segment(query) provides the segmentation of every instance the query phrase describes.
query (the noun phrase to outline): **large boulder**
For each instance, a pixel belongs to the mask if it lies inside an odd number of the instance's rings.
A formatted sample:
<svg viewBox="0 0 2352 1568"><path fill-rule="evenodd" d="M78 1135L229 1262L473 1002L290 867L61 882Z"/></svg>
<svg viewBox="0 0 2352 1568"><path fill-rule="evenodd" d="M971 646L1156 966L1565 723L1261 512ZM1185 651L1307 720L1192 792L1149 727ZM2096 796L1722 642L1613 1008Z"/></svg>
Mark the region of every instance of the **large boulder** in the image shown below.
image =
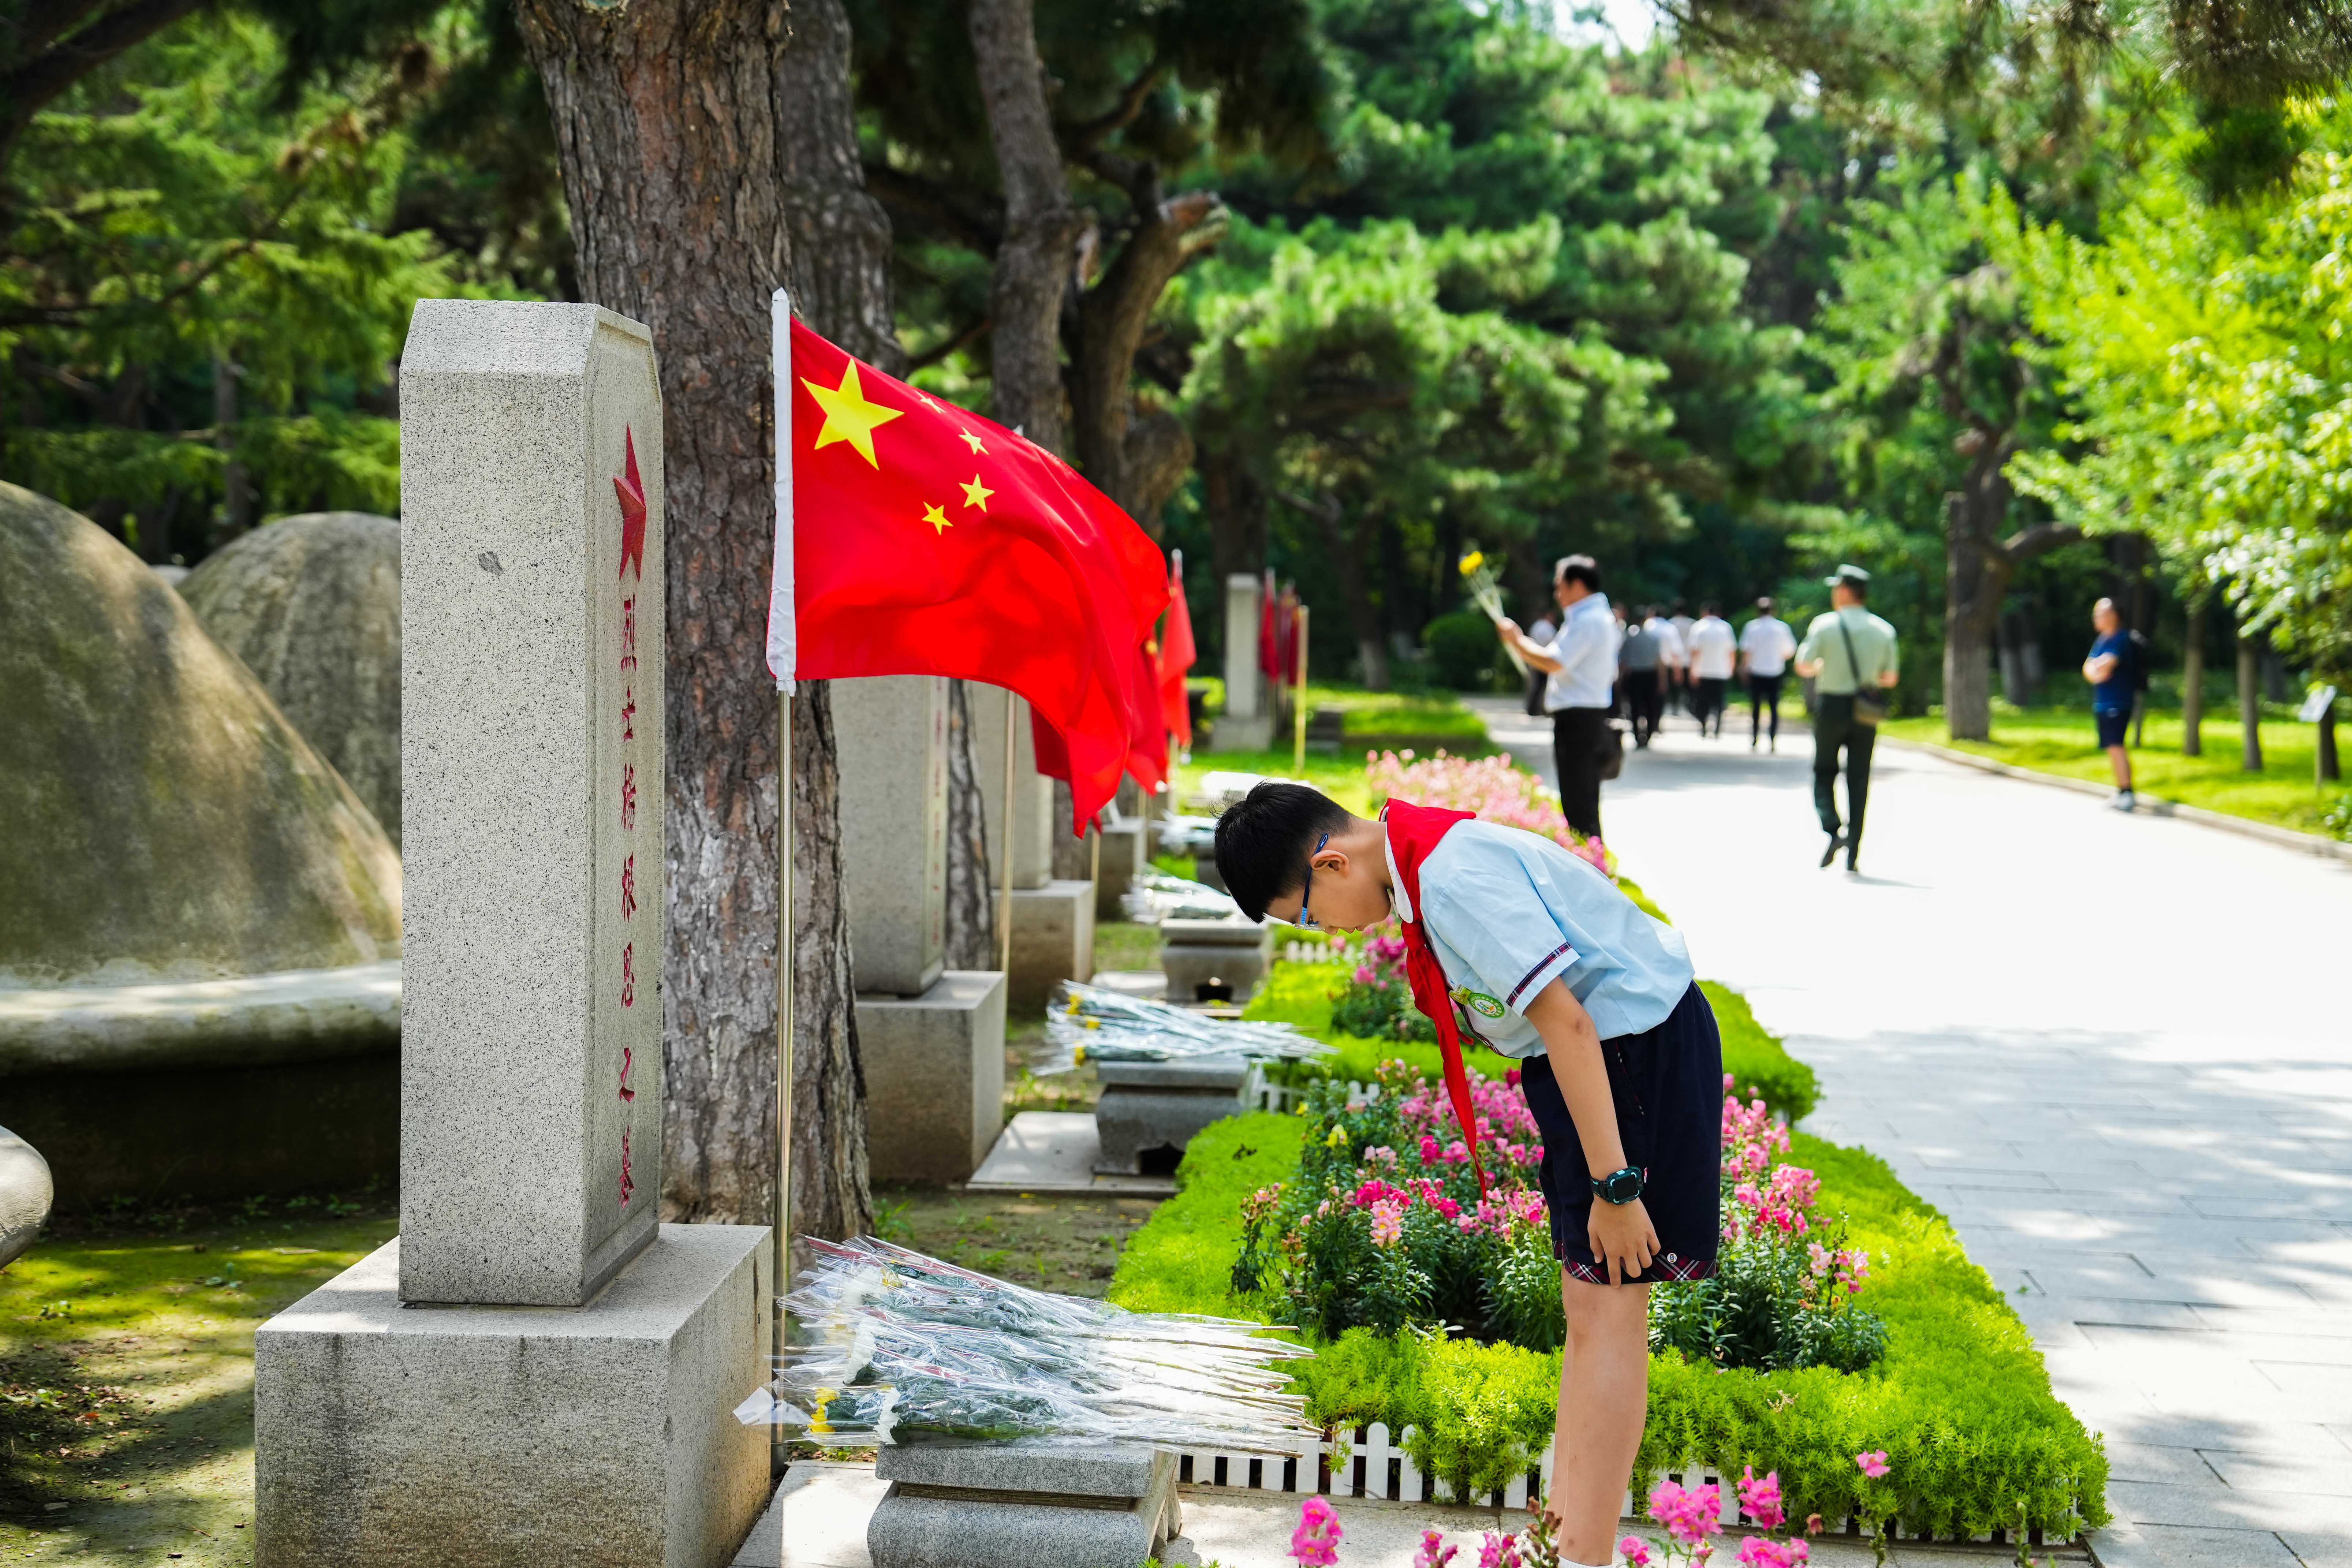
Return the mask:
<svg viewBox="0 0 2352 1568"><path fill-rule="evenodd" d="M213 643L187 605L124 546L68 508L13 485L0 484L0 575L9 609L0 619L0 700L8 709L0 796L0 987L232 977L370 963L396 955L401 939L398 856L368 810L288 721L248 669Z"/></svg>
<svg viewBox="0 0 2352 1568"><path fill-rule="evenodd" d="M0 1127L0 1269L31 1247L49 1213L54 1190L48 1165L37 1149L5 1127Z"/></svg>
<svg viewBox="0 0 2352 1568"><path fill-rule="evenodd" d="M178 588L215 641L243 659L298 730L367 804L395 847L400 843L401 563L397 521L368 513L341 511L289 516L251 531L203 562Z"/></svg>

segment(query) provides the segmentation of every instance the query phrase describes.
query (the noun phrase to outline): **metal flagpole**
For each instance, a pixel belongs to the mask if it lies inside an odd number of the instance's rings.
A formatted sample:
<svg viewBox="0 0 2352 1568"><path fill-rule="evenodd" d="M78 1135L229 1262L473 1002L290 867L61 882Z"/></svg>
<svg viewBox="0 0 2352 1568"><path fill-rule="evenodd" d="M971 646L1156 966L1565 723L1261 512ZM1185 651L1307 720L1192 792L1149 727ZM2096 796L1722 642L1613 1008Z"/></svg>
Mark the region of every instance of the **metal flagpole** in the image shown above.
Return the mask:
<svg viewBox="0 0 2352 1568"><path fill-rule="evenodd" d="M1002 852L1003 859L1001 879L1003 894L999 911L1001 967L1010 985L1013 878L1013 804L1016 773L1015 738L1018 696L1009 689L1005 690L1005 737Z"/></svg>
<svg viewBox="0 0 2352 1568"><path fill-rule="evenodd" d="M792 670L778 672L777 746L778 750L777 910L775 1086L774 1300L772 1310L772 1352L778 1369L787 1346L786 1315L782 1300L789 1289L792 1206L791 1159L793 1118L792 1079L794 975L793 868L795 826ZM773 434L778 531L793 527L790 431L790 313L787 295L779 288L772 298L772 357L773 372ZM772 1472L782 1473L786 1451L782 1426L772 1427Z"/></svg>
<svg viewBox="0 0 2352 1568"><path fill-rule="evenodd" d="M1309 611L1304 604L1295 606L1294 634L1296 641L1296 677L1294 689L1294 775L1303 777L1306 741L1307 713L1305 703L1307 660L1307 644Z"/></svg>

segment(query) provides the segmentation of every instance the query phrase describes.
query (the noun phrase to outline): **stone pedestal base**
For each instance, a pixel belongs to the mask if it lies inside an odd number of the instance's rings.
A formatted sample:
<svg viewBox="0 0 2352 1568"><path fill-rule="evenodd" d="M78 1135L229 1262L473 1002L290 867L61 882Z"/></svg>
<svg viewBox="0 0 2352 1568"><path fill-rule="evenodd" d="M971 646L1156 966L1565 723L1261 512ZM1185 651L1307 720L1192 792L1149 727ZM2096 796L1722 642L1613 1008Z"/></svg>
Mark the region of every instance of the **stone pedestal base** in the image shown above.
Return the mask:
<svg viewBox="0 0 2352 1568"><path fill-rule="evenodd" d="M1096 879L1096 917L1098 921L1119 921L1127 919L1120 902L1133 878L1150 863L1145 845L1145 822L1139 816L1119 816L1109 826L1099 829L1099 858Z"/></svg>
<svg viewBox="0 0 2352 1568"><path fill-rule="evenodd" d="M867 1090L869 1172L875 1180L943 1183L963 1181L985 1160L1002 1128L1007 991L1004 975L993 971L948 971L919 997L859 996L856 1001L859 1044Z"/></svg>
<svg viewBox="0 0 2352 1568"><path fill-rule="evenodd" d="M1272 960L1272 925L1254 925L1237 917L1225 921L1171 919L1161 922L1161 970L1166 977L1166 999L1181 1004L1217 999L1221 990L1234 1003L1245 1002L1268 973Z"/></svg>
<svg viewBox="0 0 2352 1568"><path fill-rule="evenodd" d="M1047 1004L1055 986L1063 980L1087 980L1093 972L1095 898L1092 883L1082 879L1054 879L1035 889L1013 889L1012 895L1012 961L1010 1005L1015 1010L1033 1011Z"/></svg>
<svg viewBox="0 0 2352 1568"><path fill-rule="evenodd" d="M1212 1122L1242 1111L1241 1090L1249 1075L1248 1062L1238 1056L1150 1062L1105 1061L1097 1065L1102 1090L1096 1111L1100 1150L1094 1170L1100 1174L1171 1174L1191 1138Z"/></svg>
<svg viewBox="0 0 2352 1568"><path fill-rule="evenodd" d="M403 1306L397 1297L397 1238L264 1324L256 1335L256 1568L718 1568L730 1563L767 1499L770 1433L737 1423L731 1408L767 1374L772 1247L767 1227L670 1225L586 1307Z"/></svg>
<svg viewBox="0 0 2352 1568"><path fill-rule="evenodd" d="M1272 747L1275 723L1272 714L1265 714L1245 718L1227 714L1218 718L1212 728L1207 750L1212 752L1267 751Z"/></svg>
<svg viewBox="0 0 2352 1568"><path fill-rule="evenodd" d="M1045 1441L1002 1444L919 1444L884 1447L878 1453L876 1475L892 1485L867 1524L867 1543L873 1568L1097 1568L1135 1563L1155 1555L1181 1531L1174 1454L1145 1447L1086 1446Z"/></svg>

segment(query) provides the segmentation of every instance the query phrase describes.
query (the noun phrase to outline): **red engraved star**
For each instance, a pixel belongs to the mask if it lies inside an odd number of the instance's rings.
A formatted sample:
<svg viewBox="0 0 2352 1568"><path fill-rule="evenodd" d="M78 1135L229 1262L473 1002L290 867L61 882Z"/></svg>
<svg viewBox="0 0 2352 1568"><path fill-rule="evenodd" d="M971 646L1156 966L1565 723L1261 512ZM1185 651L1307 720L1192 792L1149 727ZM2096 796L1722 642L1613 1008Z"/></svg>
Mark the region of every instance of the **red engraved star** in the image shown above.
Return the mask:
<svg viewBox="0 0 2352 1568"><path fill-rule="evenodd" d="M633 430L625 426L625 474L614 479L622 516L622 551L620 575L626 575L634 560L641 581L646 519L646 503L634 448Z"/></svg>

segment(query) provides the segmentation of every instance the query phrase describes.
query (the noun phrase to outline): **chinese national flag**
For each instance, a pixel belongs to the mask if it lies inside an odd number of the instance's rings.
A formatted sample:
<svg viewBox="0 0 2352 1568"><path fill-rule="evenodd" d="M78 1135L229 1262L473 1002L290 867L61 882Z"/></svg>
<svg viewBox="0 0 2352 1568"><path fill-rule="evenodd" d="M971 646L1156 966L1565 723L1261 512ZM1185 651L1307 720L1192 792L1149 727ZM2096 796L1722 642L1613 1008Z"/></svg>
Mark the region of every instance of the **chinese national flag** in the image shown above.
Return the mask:
<svg viewBox="0 0 2352 1568"><path fill-rule="evenodd" d="M1041 762L1062 761L1080 822L1095 815L1137 763L1138 740L1160 723L1139 661L1169 593L1159 551L1130 518L1060 459L1003 427L872 369L793 320L789 327L791 557L778 552L792 625L781 639L772 610L771 651L795 647L791 673L802 680L916 673L951 676L1011 689L1033 705Z"/></svg>
<svg viewBox="0 0 2352 1568"><path fill-rule="evenodd" d="M1196 659L1197 652L1181 579L1181 556L1178 552L1171 563L1169 607L1156 652L1156 678L1161 722L1166 731L1175 736L1180 746L1189 749L1192 744L1186 677Z"/></svg>

